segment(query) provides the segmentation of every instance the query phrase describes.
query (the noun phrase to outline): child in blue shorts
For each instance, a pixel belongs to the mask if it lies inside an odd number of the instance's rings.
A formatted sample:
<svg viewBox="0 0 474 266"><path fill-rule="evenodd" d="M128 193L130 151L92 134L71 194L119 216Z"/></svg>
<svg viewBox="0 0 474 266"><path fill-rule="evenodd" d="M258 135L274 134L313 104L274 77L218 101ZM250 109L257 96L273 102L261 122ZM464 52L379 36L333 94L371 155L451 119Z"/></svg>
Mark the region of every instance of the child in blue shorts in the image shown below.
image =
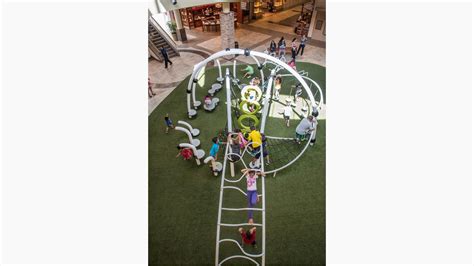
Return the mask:
<svg viewBox="0 0 474 266"><path fill-rule="evenodd" d="M166 114L164 120L165 118L166 128L166 133L168 133L169 129L170 128L174 129L174 126L171 119L170 120L169 115L168 113Z"/></svg>

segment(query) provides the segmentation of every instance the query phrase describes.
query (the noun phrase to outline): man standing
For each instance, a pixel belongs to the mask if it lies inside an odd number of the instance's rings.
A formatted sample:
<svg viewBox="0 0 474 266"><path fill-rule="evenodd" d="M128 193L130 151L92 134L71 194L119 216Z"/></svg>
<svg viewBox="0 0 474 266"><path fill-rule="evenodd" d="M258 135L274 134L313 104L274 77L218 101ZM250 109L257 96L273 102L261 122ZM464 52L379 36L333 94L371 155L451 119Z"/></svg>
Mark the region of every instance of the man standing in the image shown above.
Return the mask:
<svg viewBox="0 0 474 266"><path fill-rule="evenodd" d="M298 144L301 144L302 141L306 139L306 135L312 131L315 130L316 125L317 127L317 122L315 123L314 117L311 115L306 118L303 118L296 128L296 142L297 140Z"/></svg>
<svg viewBox="0 0 474 266"><path fill-rule="evenodd" d="M300 40L300 44L298 49L296 55L298 55L301 49L301 56L303 56L304 48L305 48L305 44L307 40L307 39L306 35L302 35L301 39Z"/></svg>
<svg viewBox="0 0 474 266"><path fill-rule="evenodd" d="M165 47L163 45L160 50L161 53L164 59L165 63L165 68L169 67L168 66L168 62L169 62L171 66L172 64L172 63L169 59L168 54Z"/></svg>

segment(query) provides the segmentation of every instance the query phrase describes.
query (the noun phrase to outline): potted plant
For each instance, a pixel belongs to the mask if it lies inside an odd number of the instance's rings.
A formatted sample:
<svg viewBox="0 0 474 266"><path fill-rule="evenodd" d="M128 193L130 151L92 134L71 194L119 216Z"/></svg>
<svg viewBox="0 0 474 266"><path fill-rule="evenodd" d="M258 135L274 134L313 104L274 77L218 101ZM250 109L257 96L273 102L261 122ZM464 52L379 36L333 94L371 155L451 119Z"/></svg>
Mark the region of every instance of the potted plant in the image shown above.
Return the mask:
<svg viewBox="0 0 474 266"><path fill-rule="evenodd" d="M175 22L169 21L168 20L167 25L172 35L173 40L176 41L177 39L177 33L176 31L177 27Z"/></svg>

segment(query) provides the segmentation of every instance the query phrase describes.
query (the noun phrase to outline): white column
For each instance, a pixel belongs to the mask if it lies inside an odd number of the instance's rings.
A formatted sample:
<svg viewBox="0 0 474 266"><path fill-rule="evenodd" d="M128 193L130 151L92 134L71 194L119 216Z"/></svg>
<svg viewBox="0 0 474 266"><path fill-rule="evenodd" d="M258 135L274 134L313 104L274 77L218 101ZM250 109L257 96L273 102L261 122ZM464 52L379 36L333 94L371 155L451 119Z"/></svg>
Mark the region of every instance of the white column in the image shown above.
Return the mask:
<svg viewBox="0 0 474 266"><path fill-rule="evenodd" d="M177 28L177 29L181 29L183 28L182 23L181 17L178 9L173 10L173 12L174 15Z"/></svg>
<svg viewBox="0 0 474 266"><path fill-rule="evenodd" d="M267 116L268 116L271 95L272 84L273 86L273 80L275 76L275 70L272 70L272 71L269 78L268 79L267 87L265 93L265 97L263 105L262 117L260 129L260 132L264 133L266 121Z"/></svg>
<svg viewBox="0 0 474 266"><path fill-rule="evenodd" d="M316 4L317 1L315 1L314 7L311 19L307 37L310 38L312 37L314 28L315 28L316 19L317 15Z"/></svg>

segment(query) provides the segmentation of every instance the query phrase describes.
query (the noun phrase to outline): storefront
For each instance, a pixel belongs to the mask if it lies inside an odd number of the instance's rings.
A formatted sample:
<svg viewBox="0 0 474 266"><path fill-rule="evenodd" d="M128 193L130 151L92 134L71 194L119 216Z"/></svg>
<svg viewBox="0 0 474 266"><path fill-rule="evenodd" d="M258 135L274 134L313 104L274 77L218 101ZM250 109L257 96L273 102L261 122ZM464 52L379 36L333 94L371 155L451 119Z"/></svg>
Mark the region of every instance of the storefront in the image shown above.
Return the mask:
<svg viewBox="0 0 474 266"><path fill-rule="evenodd" d="M222 5L218 3L219 4L212 4L192 7L184 8L179 10L183 26L188 29L200 28L204 31L219 32L220 30L220 20L219 15L222 10ZM236 11L237 7L237 3L231 3L231 10ZM235 20L237 23L237 18Z"/></svg>

